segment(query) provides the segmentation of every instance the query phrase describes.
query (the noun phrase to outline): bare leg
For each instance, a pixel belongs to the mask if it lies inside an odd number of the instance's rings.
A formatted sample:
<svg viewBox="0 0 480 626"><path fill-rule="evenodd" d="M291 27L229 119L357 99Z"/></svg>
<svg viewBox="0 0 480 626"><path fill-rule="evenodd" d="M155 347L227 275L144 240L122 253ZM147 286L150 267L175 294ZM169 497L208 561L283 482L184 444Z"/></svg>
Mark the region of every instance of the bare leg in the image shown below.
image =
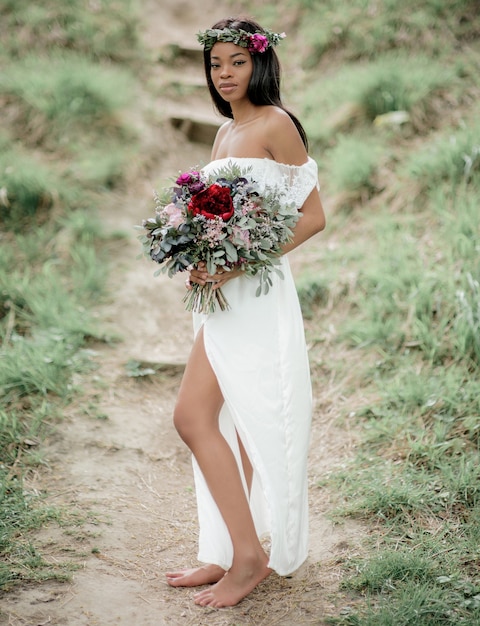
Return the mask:
<svg viewBox="0 0 480 626"><path fill-rule="evenodd" d="M177 587L188 587L201 586L218 582L227 573L221 567L213 564L209 564L198 567L180 570L166 573L168 583L172 586ZM248 456L241 440L239 436L237 436L241 459L248 490L250 493L253 479L253 469Z"/></svg>
<svg viewBox="0 0 480 626"><path fill-rule="evenodd" d="M268 559L257 537L239 470L234 455L219 429L218 418L223 401L219 386L204 349L202 329L197 336L181 384L174 416L174 422L179 434L192 451L200 467L214 499L228 528L233 545L234 555L231 569L211 588L195 595L195 602L204 606L218 607L235 605L272 571L267 567ZM178 579L184 576L184 581L200 580L206 570L211 578L213 565L205 569L199 568L193 572L170 573L167 577L169 583L178 586ZM211 581L204 578L204 584Z"/></svg>

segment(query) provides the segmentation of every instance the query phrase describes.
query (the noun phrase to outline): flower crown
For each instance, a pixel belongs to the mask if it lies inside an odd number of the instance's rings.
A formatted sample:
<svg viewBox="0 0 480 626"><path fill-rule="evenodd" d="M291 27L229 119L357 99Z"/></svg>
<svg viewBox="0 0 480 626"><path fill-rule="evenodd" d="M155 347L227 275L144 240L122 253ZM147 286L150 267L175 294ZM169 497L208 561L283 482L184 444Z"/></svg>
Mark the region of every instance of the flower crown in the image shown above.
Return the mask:
<svg viewBox="0 0 480 626"><path fill-rule="evenodd" d="M223 29L209 29L203 32L197 33L197 40L203 45L205 50L209 50L218 42L230 42L242 47L247 48L250 53L263 53L269 47L276 46L286 36L284 32L279 34L266 29L261 32L251 33L241 29L235 29L225 28Z"/></svg>

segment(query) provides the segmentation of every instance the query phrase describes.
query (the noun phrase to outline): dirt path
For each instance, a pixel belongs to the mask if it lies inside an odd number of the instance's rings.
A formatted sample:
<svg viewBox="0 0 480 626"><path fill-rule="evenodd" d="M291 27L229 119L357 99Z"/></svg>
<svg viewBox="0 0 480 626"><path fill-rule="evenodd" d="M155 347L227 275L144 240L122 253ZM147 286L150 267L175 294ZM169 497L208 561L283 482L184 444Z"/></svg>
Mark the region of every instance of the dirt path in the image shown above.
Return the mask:
<svg viewBox="0 0 480 626"><path fill-rule="evenodd" d="M49 444L47 468L41 470L36 487L47 491L53 505L63 505L74 514L82 513L88 521L68 528L49 527L40 534L43 554L54 563L73 562L79 567L70 583L51 582L14 590L2 600L3 624L37 626L45 624L62 625L194 626L323 624L324 615L336 614L346 601L338 589L337 564L346 551L354 550L361 530L352 523L337 528L326 517L330 506L328 494L316 486L319 479L346 455L351 443L348 434L337 430L333 411L315 412L310 460L311 502L311 551L309 561L290 579L273 575L237 607L220 611L200 609L193 604L190 590L173 590L164 581L164 570L196 563L196 512L190 457L171 425L171 413L182 368L189 351L192 336L190 315L183 311L183 279L153 278L153 265L136 259L139 248L132 226L152 210L151 191L158 181L172 176L178 170L208 161L209 147L189 142L167 124L169 112L193 106L197 115L212 116L209 99L196 93L188 98L163 97L145 107L154 107L158 120L145 135L146 150L159 145L153 171L133 185L129 198L120 198L105 209L104 224L122 228L131 235L118 252L116 271L111 276L111 301L97 312L122 341L97 347L98 370L78 381L99 407L88 414L73 406ZM222 16L226 11L217 4L199 3L165 0L145 2L145 43L152 48L178 39L193 47L196 27ZM166 370L151 377L128 377L126 365L130 360L152 364L167 363ZM165 67L152 65L152 80L157 81L159 95L170 78ZM329 383L322 383L322 397L316 394L318 407L328 405ZM297 252L294 263L301 264L317 241ZM189 66L179 70L185 82L195 78Z"/></svg>

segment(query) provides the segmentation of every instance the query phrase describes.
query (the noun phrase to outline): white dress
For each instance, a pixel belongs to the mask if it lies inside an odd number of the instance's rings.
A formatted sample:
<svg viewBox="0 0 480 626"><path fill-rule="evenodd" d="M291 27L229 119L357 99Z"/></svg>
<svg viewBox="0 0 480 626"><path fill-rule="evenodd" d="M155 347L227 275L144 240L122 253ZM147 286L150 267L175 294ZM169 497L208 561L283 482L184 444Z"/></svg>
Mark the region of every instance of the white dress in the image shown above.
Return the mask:
<svg viewBox="0 0 480 626"><path fill-rule="evenodd" d="M239 434L254 469L254 477L249 501L258 536L270 538L270 567L280 575L288 575L297 569L307 557L308 546L307 461L311 415L311 384L302 316L294 283L287 257L281 259L283 279L272 273L273 286L267 294L255 295L259 279L242 276L229 281L222 289L230 305L230 309L209 314L193 314L195 336L202 326L207 357L216 375L225 401L220 416L220 429L234 452L243 477L237 439ZM283 165L266 158L229 158L212 161L202 169L207 175L231 161L250 168L250 175L260 185L288 185L290 199L300 208L310 193L318 184L317 164L311 158L302 166ZM194 457L193 463L199 518L199 561L218 565L227 570L232 566L233 549L228 531Z"/></svg>

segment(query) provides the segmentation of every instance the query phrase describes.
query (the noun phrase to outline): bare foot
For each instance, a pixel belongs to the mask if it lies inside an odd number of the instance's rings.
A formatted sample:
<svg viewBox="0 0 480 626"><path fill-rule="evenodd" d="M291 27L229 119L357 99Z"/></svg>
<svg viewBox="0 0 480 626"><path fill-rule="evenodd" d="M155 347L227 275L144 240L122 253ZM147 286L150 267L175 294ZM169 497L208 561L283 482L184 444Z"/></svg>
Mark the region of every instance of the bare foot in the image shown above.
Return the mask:
<svg viewBox="0 0 480 626"><path fill-rule="evenodd" d="M267 567L267 558L258 560L234 564L230 570L213 586L194 595L194 600L197 605L219 608L237 605L244 598L263 580L273 571Z"/></svg>
<svg viewBox="0 0 480 626"><path fill-rule="evenodd" d="M166 573L167 580L168 584L174 587L188 587L201 586L207 584L217 583L225 574L225 570L219 566L211 564L195 568Z"/></svg>

